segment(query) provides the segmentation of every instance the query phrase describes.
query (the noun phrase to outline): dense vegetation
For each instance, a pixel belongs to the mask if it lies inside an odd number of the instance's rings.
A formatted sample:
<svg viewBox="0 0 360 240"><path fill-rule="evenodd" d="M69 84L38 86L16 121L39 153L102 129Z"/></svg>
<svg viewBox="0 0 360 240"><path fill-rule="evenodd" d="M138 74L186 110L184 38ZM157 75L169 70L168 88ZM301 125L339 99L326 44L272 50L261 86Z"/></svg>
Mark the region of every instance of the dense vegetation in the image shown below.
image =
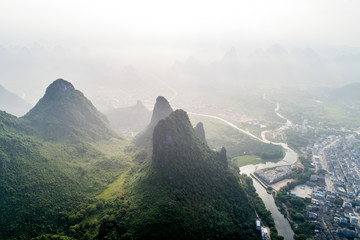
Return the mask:
<svg viewBox="0 0 360 240"><path fill-rule="evenodd" d="M226 156L213 152L197 138L185 112L177 110L164 120L161 120L155 128L153 139L153 152L152 161L146 163L144 168L139 171L140 176L134 182L127 192L130 199L127 208L123 208L111 215L103 218L98 237L111 236L111 238L154 239L225 239L240 238L259 239L258 235L254 228L254 222L256 218L253 206L249 202L243 187L239 184L238 179L227 169ZM111 219L121 219L124 225L114 224ZM124 216L124 211L132 213ZM101 227L107 225L106 229Z"/></svg>
<svg viewBox="0 0 360 240"><path fill-rule="evenodd" d="M304 184L305 182L310 180L310 176L315 172L309 168L309 160L304 158L305 157L300 157L300 161L302 162L305 167L304 169L299 168L291 174L295 181L289 183L278 191L275 198L276 203L282 213L288 218L293 230L295 234L296 239L305 240L312 237L314 232L314 224L309 223L306 212L306 206L312 203L310 198L305 198L303 199L292 196L288 194L294 187L300 184Z"/></svg>
<svg viewBox="0 0 360 240"><path fill-rule="evenodd" d="M235 130L231 127L225 124L218 120L211 119L203 117L191 116L192 122L201 121L205 124L204 125L208 145L212 148L218 149L222 147L222 146L226 146L228 156L232 161L238 167L242 165L241 161L237 165L237 159L232 159L241 156L255 156L260 158L260 162L273 161L277 161L284 156L284 152L281 146L276 145L272 144L267 144L260 141L252 138L240 132Z"/></svg>
<svg viewBox="0 0 360 240"><path fill-rule="evenodd" d="M33 108L21 119L25 122L27 134L36 135L46 140L68 140L68 138L94 141L117 136L109 126L106 117L97 110L93 105L83 94L83 93L75 89L72 84L62 79L58 79L51 84L47 89L45 94Z"/></svg>
<svg viewBox="0 0 360 240"><path fill-rule="evenodd" d="M107 126L101 115L83 95L63 80L56 80L55 84L49 86L47 93L39 104L23 118L17 118L4 112L0 112L0 216L0 239L27 239L37 236L42 233L55 233L60 232L84 218L88 215L88 206L97 203L95 196L100 193L124 171L132 166L128 157L123 154L123 149L127 143L121 138L116 136ZM60 94L55 89L69 86L70 93ZM49 94L56 97L59 101L51 101ZM105 148L98 147L105 144L109 147Z"/></svg>
<svg viewBox="0 0 360 240"><path fill-rule="evenodd" d="M273 239L282 239L277 235L271 215L255 192L250 179L244 176L239 177L228 169L226 151L223 147L220 152L214 152L203 142L196 135L185 112L180 110L173 112L166 120L155 119L157 124L154 130L152 156L149 152L148 143L142 146L135 146L116 134L109 128L106 120L86 98L69 83L63 80L58 80L48 87L45 95L34 108L24 118L17 118L4 112L0 112L0 239L56 239L60 240L83 239L259 239L260 235L255 229L256 212L271 229Z"/></svg>

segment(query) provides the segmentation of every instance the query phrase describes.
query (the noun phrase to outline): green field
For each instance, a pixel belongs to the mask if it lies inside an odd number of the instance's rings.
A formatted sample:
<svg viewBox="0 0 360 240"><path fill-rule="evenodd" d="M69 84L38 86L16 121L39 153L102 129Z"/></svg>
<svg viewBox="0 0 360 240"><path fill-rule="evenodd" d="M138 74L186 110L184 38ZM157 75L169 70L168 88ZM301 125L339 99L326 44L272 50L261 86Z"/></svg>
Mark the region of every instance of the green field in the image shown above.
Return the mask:
<svg viewBox="0 0 360 240"><path fill-rule="evenodd" d="M230 160L230 165L234 167L239 168L246 165L253 164L257 164L265 162L259 157L252 155L247 155L245 156L241 156L235 157Z"/></svg>
<svg viewBox="0 0 360 240"><path fill-rule="evenodd" d="M218 150L224 146L227 151L227 155L229 159L239 156L255 156L261 158L263 162L268 161L276 161L282 158L283 154L284 154L283 149L279 146L270 144L266 144L243 133L235 129L223 122L219 120L206 117L198 116L194 115L190 115L190 118L193 125L195 125L199 122L203 122L207 141L210 148Z"/></svg>

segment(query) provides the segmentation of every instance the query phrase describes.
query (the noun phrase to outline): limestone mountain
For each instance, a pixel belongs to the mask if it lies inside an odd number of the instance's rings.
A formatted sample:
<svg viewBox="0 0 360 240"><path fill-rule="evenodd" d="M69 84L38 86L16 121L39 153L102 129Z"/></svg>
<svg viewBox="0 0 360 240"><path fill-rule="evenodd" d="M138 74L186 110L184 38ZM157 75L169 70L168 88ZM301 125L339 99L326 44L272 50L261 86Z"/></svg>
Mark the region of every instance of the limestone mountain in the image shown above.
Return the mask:
<svg viewBox="0 0 360 240"><path fill-rule="evenodd" d="M91 102L85 97L83 93L75 89L71 83L62 79L57 79L48 87L44 95L34 107L24 117L25 120L29 121L31 126L35 129L32 132L46 139L51 140L58 139L81 138L85 138L94 140L105 139L116 136L109 126L107 118L97 110Z"/></svg>
<svg viewBox="0 0 360 240"><path fill-rule="evenodd" d="M102 219L97 238L104 239L110 237L114 239L121 239L127 237L131 239L258 239L259 237L253 225L256 218L255 210L250 203L244 188L240 185L239 180L221 161L225 150L221 153L214 152L197 137L186 113L182 110L176 110L167 117L159 121L154 130L153 137L153 150L152 161L147 161L134 178L137 179L126 191L129 200L125 202L116 204L119 211L108 213L112 215Z"/></svg>
<svg viewBox="0 0 360 240"><path fill-rule="evenodd" d="M207 141L206 140L204 127L202 122L199 122L195 127L194 129L195 133L201 141L205 144L207 144Z"/></svg>
<svg viewBox="0 0 360 240"><path fill-rule="evenodd" d="M19 117L24 115L27 111L28 112L31 107L32 106L17 95L16 94L9 91L2 86L0 84L0 110L2 110Z"/></svg>
<svg viewBox="0 0 360 240"><path fill-rule="evenodd" d="M157 97L155 105L153 111L152 117L150 122L150 126L151 125L155 126L160 120L168 116L173 110L170 105L166 98L165 98L161 96Z"/></svg>
<svg viewBox="0 0 360 240"><path fill-rule="evenodd" d="M337 102L351 103L355 104L359 103L360 99L359 93L360 89L360 83L356 82L358 83L353 83L336 88L332 89L329 95L329 97L330 101Z"/></svg>
<svg viewBox="0 0 360 240"><path fill-rule="evenodd" d="M131 167L130 157L124 154L123 149L128 143L124 139L117 137L107 125L106 120L86 98L69 83L63 80L57 80L47 88L45 95L39 102L25 117L19 118L0 110L0 235L0 239L31 239L45 233L58 233L68 230L70 226L82 220L92 211L96 210L95 204L103 202L95 197L106 189L106 187ZM87 210L90 204L94 204Z"/></svg>
<svg viewBox="0 0 360 240"><path fill-rule="evenodd" d="M125 134L129 134L134 132L137 133L145 129L151 118L151 112L145 107L141 101L138 101L136 105L128 107L120 108L116 108L108 110L104 113L108 118L113 129L120 133Z"/></svg>
<svg viewBox="0 0 360 240"><path fill-rule="evenodd" d="M152 135L155 127L158 122L162 119L168 116L173 110L169 103L164 97L160 96L156 98L156 101L152 114L151 120L149 125L147 126L145 130L140 133L135 137L134 142L137 146L147 147L151 147L152 142Z"/></svg>

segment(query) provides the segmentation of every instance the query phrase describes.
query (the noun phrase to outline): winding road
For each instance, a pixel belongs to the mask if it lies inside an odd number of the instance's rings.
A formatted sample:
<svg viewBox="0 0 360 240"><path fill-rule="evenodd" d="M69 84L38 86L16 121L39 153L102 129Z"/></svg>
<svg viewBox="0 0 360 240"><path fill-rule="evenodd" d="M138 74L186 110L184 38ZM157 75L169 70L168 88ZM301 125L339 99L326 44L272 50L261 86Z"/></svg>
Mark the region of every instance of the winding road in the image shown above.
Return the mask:
<svg viewBox="0 0 360 240"><path fill-rule="evenodd" d="M271 143L275 145L281 145L285 149L286 153L283 159L276 163L270 162L254 165L247 165L240 168L240 172L249 175L258 169L261 169L275 167L293 164L297 161L298 157L297 153L293 150L285 143L280 143L272 142L266 139L266 131L261 132L261 138L258 137L246 130L242 129L238 127L234 124L222 118L216 116L198 113L193 113L189 112L190 115L194 115L206 117L219 120L225 123L231 127L255 139L265 143ZM257 192L265 204L266 208L270 211L274 219L277 230L278 230L279 234L283 236L285 240L292 240L294 236L294 232L293 232L289 223L278 210L272 195L267 194L266 190L261 186L259 182L253 181L254 186ZM282 131L292 126L292 122L279 113L280 106L277 102L275 110L276 115L287 121L284 125L275 131Z"/></svg>

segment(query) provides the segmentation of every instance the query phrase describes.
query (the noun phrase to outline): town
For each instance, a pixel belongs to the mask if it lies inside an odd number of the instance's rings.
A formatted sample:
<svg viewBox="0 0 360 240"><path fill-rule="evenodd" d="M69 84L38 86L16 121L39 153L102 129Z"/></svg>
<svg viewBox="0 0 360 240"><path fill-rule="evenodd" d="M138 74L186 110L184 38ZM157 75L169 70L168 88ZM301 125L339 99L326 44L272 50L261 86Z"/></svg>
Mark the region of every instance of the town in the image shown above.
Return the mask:
<svg viewBox="0 0 360 240"><path fill-rule="evenodd" d="M314 239L357 239L360 233L359 223L360 203L360 140L355 134L322 136L315 143L301 149L304 157L309 160L311 172L307 181L298 185L287 184L293 187L286 192L288 198L299 199L303 199L306 204L305 209L306 216L306 221L312 229ZM297 169L304 168L303 164L298 163L294 165L278 167L273 169L261 170L256 170L255 175L257 180L261 181L263 186L271 189L276 196L275 186L277 182L282 181L289 183L293 182L292 174ZM295 218L301 218L302 213L291 214L287 211L289 207L282 202L277 202L284 206L277 206L282 209L284 214L295 229L298 225Z"/></svg>

